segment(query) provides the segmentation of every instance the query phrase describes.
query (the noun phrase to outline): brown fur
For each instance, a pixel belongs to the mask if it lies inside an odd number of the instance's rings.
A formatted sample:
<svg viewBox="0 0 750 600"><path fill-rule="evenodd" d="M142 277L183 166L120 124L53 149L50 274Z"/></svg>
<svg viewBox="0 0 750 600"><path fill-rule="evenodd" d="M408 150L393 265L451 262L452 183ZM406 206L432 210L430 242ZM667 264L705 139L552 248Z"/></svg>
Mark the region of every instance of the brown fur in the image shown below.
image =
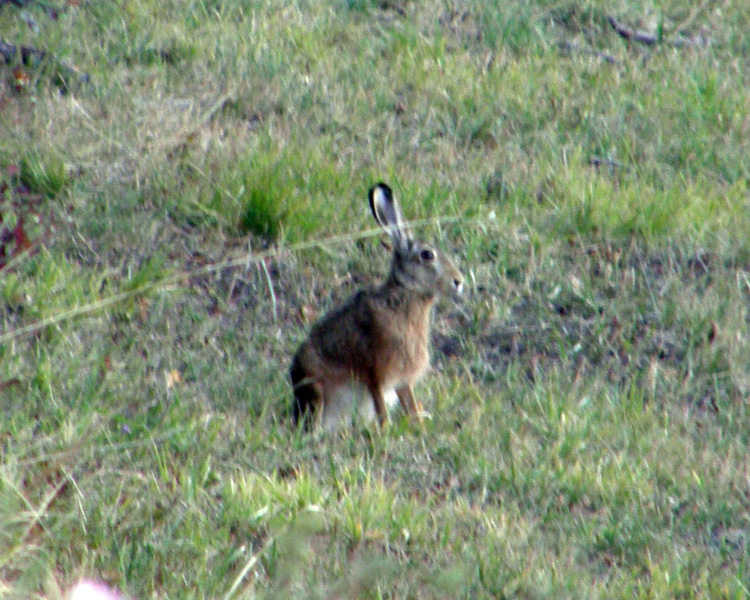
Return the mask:
<svg viewBox="0 0 750 600"><path fill-rule="evenodd" d="M361 388L370 395L376 417L382 425L388 418L387 395L394 391L405 412L417 419L421 419L422 407L414 398L411 387L429 367L429 338L431 310L439 293L448 289L461 290L462 276L449 259L443 257L430 247L414 241L401 230L399 205L393 200L393 215L386 220L373 209L376 218L382 226L392 225L394 229L389 231L394 239L394 254L388 279L379 287L359 291L340 307L330 312L314 325L308 337L295 354L290 372L295 395L293 414L295 424L312 416L317 427L324 422L329 426L347 415L326 413L347 410L346 395ZM390 189L379 183L388 193L387 199L391 200ZM345 400L334 401L338 394ZM371 199L376 186L370 192Z"/></svg>

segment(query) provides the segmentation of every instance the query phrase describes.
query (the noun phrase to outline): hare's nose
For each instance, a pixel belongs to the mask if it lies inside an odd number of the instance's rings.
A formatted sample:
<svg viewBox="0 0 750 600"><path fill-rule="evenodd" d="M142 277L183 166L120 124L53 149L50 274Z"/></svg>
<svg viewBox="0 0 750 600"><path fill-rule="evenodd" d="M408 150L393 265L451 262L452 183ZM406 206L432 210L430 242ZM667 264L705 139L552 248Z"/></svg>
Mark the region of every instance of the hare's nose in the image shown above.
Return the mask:
<svg viewBox="0 0 750 600"><path fill-rule="evenodd" d="M461 294L463 290L463 280L458 278L454 278L453 281L454 288L457 294Z"/></svg>

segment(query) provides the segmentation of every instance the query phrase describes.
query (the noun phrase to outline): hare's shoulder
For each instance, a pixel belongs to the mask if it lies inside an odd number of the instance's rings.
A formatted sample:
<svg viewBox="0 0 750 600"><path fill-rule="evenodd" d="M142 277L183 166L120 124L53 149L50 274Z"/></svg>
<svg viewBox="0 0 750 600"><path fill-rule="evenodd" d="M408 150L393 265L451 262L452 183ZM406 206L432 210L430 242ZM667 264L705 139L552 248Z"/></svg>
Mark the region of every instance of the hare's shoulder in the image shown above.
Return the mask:
<svg viewBox="0 0 750 600"><path fill-rule="evenodd" d="M317 332L329 335L335 331L349 330L353 329L364 335L369 335L385 304L383 299L379 297L378 289L361 289L348 298L344 303L328 312L318 323L315 328ZM350 335L353 331L347 331Z"/></svg>
<svg viewBox="0 0 750 600"><path fill-rule="evenodd" d="M377 303L373 301L372 290L360 290L350 297L346 302L330 311L319 321L315 324L310 333L310 341L324 359L333 364L345 364L353 360L361 360L362 356L371 354L375 332L378 328L379 321Z"/></svg>

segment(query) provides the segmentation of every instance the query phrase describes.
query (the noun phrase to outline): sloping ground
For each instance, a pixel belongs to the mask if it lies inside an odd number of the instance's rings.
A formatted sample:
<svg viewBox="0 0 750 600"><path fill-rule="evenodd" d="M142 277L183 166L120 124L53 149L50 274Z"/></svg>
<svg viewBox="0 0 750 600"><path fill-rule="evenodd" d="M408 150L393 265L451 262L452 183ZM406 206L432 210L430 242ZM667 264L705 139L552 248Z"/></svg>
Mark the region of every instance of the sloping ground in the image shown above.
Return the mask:
<svg viewBox="0 0 750 600"><path fill-rule="evenodd" d="M0 4L0 26L9 43L46 50L41 63L0 65L0 132L0 190L0 595L58 598L79 577L105 580L135 598L330 597L369 598L604 598L745 597L748 578L748 259L747 10L739 3L652 6L629 3L297 2L60 2L54 17L41 4ZM433 335L434 368L416 389L432 416L421 431L396 413L385 432L357 426L336 436L303 435L289 426L288 361L314 319L358 288L382 278L388 264L366 204L365 189L380 178L392 183L419 235L435 239L456 257L468 280L465 300L438 304Z"/></svg>

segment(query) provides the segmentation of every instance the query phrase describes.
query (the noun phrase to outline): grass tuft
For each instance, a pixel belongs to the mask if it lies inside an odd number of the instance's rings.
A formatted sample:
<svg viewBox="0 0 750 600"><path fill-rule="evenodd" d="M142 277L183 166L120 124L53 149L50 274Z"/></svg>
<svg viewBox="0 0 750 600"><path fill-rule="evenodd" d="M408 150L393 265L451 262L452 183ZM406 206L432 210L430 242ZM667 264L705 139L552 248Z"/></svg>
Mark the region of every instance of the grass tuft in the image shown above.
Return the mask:
<svg viewBox="0 0 750 600"><path fill-rule="evenodd" d="M56 198L70 182L66 166L61 157L56 152L29 152L21 159L19 165L20 179L23 184L28 187L31 193L38 193L50 198Z"/></svg>

